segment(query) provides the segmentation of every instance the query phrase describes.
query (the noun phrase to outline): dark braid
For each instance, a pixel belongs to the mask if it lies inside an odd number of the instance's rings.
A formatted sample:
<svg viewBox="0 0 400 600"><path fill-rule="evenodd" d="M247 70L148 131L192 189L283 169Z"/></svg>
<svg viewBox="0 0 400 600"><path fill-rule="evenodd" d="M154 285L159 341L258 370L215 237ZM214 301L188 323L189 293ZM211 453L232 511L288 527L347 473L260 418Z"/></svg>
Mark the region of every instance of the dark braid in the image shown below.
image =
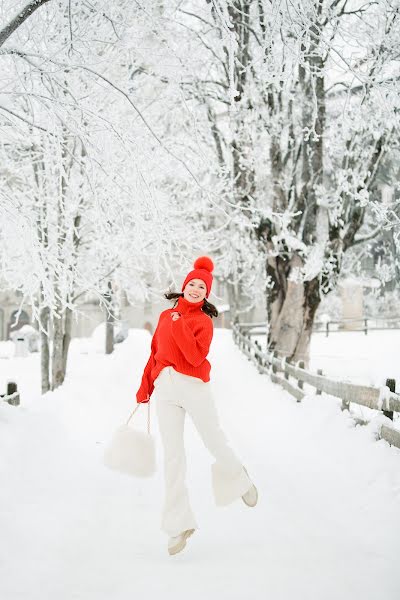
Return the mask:
<svg viewBox="0 0 400 600"><path fill-rule="evenodd" d="M204 298L203 305L200 309L211 318L218 317L218 311L216 307L212 303L208 302L206 298ZM176 299L176 301L179 297L183 297L184 295L183 293L173 292L166 292L164 295L165 298L169 300ZM175 308L177 302L175 302L173 308Z"/></svg>

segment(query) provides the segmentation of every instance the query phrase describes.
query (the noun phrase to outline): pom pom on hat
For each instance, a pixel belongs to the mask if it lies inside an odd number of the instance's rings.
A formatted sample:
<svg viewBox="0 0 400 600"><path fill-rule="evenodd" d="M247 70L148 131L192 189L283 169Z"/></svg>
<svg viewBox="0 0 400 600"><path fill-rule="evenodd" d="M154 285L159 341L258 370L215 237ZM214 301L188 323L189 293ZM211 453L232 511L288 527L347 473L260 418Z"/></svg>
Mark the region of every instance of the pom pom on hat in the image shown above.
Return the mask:
<svg viewBox="0 0 400 600"><path fill-rule="evenodd" d="M196 259L194 263L194 270L188 273L186 277L182 286L182 291L183 291L188 282L192 279L198 278L204 281L206 285L207 289L206 297L208 297L210 293L213 279L212 272L214 268L214 264L210 257L206 256L201 256Z"/></svg>
<svg viewBox="0 0 400 600"><path fill-rule="evenodd" d="M197 258L194 263L194 268L197 269L204 269L210 272L211 273L212 272L214 268L214 264L210 257L206 256L202 256L198 258Z"/></svg>

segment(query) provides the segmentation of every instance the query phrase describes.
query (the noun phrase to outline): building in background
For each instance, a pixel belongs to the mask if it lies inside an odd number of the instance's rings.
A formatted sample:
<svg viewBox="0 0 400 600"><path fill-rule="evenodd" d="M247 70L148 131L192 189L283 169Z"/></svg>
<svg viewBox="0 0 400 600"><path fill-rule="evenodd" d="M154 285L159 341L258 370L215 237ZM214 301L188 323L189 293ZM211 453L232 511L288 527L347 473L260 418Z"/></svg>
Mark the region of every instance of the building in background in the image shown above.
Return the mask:
<svg viewBox="0 0 400 600"><path fill-rule="evenodd" d="M146 301L144 304L135 306L129 304L126 294L122 292L119 297L119 317L118 321L123 323L130 328L146 328L152 335L157 324L160 312L171 306L172 302L161 297L159 302ZM22 296L19 292L8 290L2 290L0 285L0 341L9 340L11 332L16 331L26 324L32 324L32 309L26 305L21 306ZM104 308L99 304L98 295L87 295L86 299L80 304L73 317L72 337L90 337L98 325L105 322L106 315ZM220 314L214 321L214 327L230 328L230 314L227 296L224 284L214 278L212 292L209 299L218 309ZM166 283L165 290L170 289Z"/></svg>

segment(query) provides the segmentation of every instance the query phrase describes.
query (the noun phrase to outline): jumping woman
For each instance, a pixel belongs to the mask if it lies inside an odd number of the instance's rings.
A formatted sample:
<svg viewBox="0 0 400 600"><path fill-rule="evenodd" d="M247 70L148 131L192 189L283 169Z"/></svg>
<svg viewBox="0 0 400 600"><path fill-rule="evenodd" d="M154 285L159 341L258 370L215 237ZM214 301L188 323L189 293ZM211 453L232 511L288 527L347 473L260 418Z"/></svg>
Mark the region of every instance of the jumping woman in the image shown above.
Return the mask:
<svg viewBox="0 0 400 600"><path fill-rule="evenodd" d="M214 498L217 506L228 505L240 497L249 507L257 504L257 490L243 465L229 446L219 423L210 382L210 364L207 358L213 335L212 317L219 316L216 307L207 300L211 290L214 264L208 256L202 256L195 261L194 268L185 278L181 293L171 292L165 294L165 298L176 300L174 306L161 312L151 343L151 354L144 370L140 387L136 395L137 403L149 402L151 396L155 401L159 426L164 452L165 499L161 527L169 535L168 551L171 556L183 550L187 539L198 527L190 505L186 481L186 461L184 447L184 418L188 412L205 445L215 460L211 468Z"/></svg>

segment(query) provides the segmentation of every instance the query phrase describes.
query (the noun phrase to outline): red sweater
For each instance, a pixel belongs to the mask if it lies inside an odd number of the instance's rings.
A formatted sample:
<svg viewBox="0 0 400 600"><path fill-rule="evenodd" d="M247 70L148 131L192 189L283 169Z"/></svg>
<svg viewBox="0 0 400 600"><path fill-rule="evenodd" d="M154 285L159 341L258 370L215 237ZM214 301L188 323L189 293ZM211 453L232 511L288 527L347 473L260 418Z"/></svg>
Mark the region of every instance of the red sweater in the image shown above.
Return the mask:
<svg viewBox="0 0 400 600"><path fill-rule="evenodd" d="M188 301L183 297L179 297L177 306L166 310L162 312L151 342L151 354L144 370L140 387L136 394L137 403L148 402L154 389L153 383L163 368L170 365L178 372L200 378L205 382L209 382L211 365L206 358L208 354L213 335L213 326L212 319L201 310L203 300L193 303ZM171 312L179 312L181 316L177 320L172 320Z"/></svg>

